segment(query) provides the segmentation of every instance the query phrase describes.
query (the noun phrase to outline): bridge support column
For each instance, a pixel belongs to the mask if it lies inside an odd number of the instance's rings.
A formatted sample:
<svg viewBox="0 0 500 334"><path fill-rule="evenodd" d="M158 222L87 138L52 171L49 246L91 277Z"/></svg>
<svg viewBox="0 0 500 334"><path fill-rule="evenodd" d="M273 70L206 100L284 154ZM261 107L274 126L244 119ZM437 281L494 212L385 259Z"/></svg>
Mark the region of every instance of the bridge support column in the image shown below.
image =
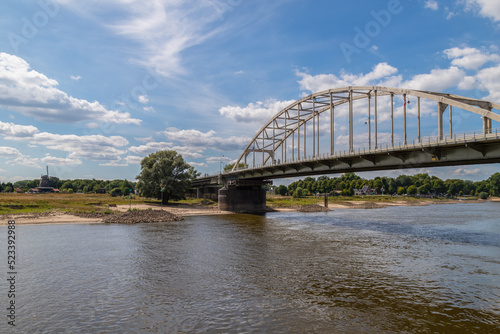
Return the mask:
<svg viewBox="0 0 500 334"><path fill-rule="evenodd" d="M448 106L447 104L439 102L438 105L438 136L439 140L443 140L444 136L443 127L443 114L446 109Z"/></svg>
<svg viewBox="0 0 500 334"><path fill-rule="evenodd" d="M266 192L263 186L266 182L256 182L252 183L244 183L237 185L226 184L223 188L219 189L218 196L219 209L223 211L228 211L240 213L262 213L266 212Z"/></svg>
<svg viewBox="0 0 500 334"><path fill-rule="evenodd" d="M484 135L489 134L492 132L492 123L490 118L484 116L482 117L483 123L483 133Z"/></svg>

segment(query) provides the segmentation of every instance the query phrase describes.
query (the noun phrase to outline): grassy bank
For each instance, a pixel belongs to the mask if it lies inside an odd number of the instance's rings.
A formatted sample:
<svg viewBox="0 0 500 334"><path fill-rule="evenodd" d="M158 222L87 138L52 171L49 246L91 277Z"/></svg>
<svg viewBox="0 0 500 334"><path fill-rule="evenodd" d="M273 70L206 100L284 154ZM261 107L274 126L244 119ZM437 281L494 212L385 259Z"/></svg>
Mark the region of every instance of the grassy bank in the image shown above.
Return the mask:
<svg viewBox="0 0 500 334"><path fill-rule="evenodd" d="M38 194L0 193L0 214L22 214L41 213L55 211L73 213L91 213L96 212L111 213L116 205L126 205L130 204L130 199L123 197L113 197L108 194ZM217 203L208 200L198 199L188 199L180 201L169 202L169 205L190 205L195 206L200 205L207 206L216 205ZM143 204L153 205L160 207L160 201L137 196L133 196L131 203L132 205Z"/></svg>
<svg viewBox="0 0 500 334"><path fill-rule="evenodd" d="M114 197L104 194L32 194L0 193L0 214L42 213L47 211L78 212L82 213L93 212L103 212L112 209L113 205L128 204L130 200L122 197ZM132 203L144 203L144 199L132 199Z"/></svg>

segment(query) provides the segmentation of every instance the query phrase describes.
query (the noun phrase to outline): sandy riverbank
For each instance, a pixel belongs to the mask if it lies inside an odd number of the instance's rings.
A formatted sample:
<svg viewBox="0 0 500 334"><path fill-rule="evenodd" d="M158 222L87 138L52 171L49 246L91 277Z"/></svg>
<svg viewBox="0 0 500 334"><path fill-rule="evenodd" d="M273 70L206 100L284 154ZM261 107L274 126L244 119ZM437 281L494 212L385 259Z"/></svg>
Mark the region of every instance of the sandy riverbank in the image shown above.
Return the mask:
<svg viewBox="0 0 500 334"><path fill-rule="evenodd" d="M26 214L13 214L0 216L0 225L6 225L10 219L14 219L17 224L96 224L103 223L103 217L93 217L92 214L84 215L76 215L63 212L52 211L54 212ZM162 207L157 204L144 204L120 205L110 208L117 213L122 213L126 212L131 208L134 210L158 210L162 209L180 217L211 215L219 215L232 214L232 212L218 210L217 206L181 204L174 203ZM331 201L328 206L328 210L343 209L376 209L391 206L425 206L435 204L477 203L481 203L486 202L481 200L469 200L465 201L451 200L430 201L426 200L420 200L410 201L403 200L399 201L378 202L364 201L341 201L339 202ZM273 208L269 211L288 212L301 211L302 207L298 206L290 207ZM494 198L490 201L500 202L500 198ZM319 202L318 206L324 206L323 202Z"/></svg>
<svg viewBox="0 0 500 334"><path fill-rule="evenodd" d="M26 214L13 214L0 216L0 225L7 225L9 219L14 219L17 224L69 224L92 224L103 223L103 217L92 217L92 215L78 215L54 211L53 212ZM161 207L160 205L152 204L132 204L132 206L128 205L119 205L111 208L114 212L121 213L126 212L130 209L135 210L158 210L162 209L178 216L184 217L193 216L212 215L231 214L232 212L218 210L218 208L214 206L193 205L185 204L171 204Z"/></svg>

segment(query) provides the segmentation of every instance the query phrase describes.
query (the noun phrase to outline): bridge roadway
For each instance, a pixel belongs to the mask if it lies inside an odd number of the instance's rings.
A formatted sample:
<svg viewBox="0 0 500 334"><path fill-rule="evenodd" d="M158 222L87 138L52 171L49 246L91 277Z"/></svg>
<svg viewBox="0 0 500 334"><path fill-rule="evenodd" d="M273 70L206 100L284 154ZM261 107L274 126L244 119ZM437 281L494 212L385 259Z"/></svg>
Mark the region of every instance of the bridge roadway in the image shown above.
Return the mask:
<svg viewBox="0 0 500 334"><path fill-rule="evenodd" d="M438 138L425 138L419 143L395 146L381 147L377 149L338 152L334 155L328 154L285 162L238 169L222 173L197 178L193 183L194 187L221 185L226 182L235 183L269 180L281 178L368 171L374 171L415 168L466 165L496 163L500 163L500 130L493 130L491 134L484 135L483 133L456 135L438 140Z"/></svg>

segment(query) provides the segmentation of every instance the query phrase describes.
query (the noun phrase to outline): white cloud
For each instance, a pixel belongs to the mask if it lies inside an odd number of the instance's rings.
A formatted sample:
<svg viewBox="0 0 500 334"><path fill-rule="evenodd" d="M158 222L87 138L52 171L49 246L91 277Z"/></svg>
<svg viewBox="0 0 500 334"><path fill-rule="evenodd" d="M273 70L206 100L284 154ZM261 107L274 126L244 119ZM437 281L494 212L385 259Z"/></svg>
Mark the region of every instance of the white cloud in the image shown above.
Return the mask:
<svg viewBox="0 0 500 334"><path fill-rule="evenodd" d="M173 143L169 142L148 142L147 144L139 146L133 146L129 148L129 151L144 157L152 153L163 150L174 150L185 158L201 158L202 156L201 152L203 152L204 148L197 148L182 146L177 146Z"/></svg>
<svg viewBox="0 0 500 334"><path fill-rule="evenodd" d="M425 3L425 8L428 8L432 10L437 10L439 9L439 5L437 1L433 0L427 0Z"/></svg>
<svg viewBox="0 0 500 334"><path fill-rule="evenodd" d="M208 166L204 163L190 162L188 162L189 165L193 167L206 167Z"/></svg>
<svg viewBox="0 0 500 334"><path fill-rule="evenodd" d="M269 99L263 102L250 103L245 107L233 106L229 106L223 107L219 109L219 113L223 116L238 122L252 122L263 123L269 120L280 111L295 101L294 100L284 101L278 101L274 99Z"/></svg>
<svg viewBox="0 0 500 334"><path fill-rule="evenodd" d="M477 168L473 169L459 168L453 171L452 170L452 174L458 176L463 176L476 175L481 173L481 169Z"/></svg>
<svg viewBox="0 0 500 334"><path fill-rule="evenodd" d="M143 110L147 112L152 113L156 112L157 111L153 108L155 107L148 106L146 107L144 107Z"/></svg>
<svg viewBox="0 0 500 334"><path fill-rule="evenodd" d="M151 136L149 137L137 137L133 138L137 141L142 142L149 142L154 141L153 137Z"/></svg>
<svg viewBox="0 0 500 334"><path fill-rule="evenodd" d="M103 163L99 164L100 166L115 167L125 167L129 165L126 163L119 163L120 160L117 161L112 161L107 163Z"/></svg>
<svg viewBox="0 0 500 334"><path fill-rule="evenodd" d="M135 156L129 156L125 157L126 164L140 164L143 157Z"/></svg>
<svg viewBox="0 0 500 334"><path fill-rule="evenodd" d="M129 114L107 109L97 101L91 102L75 98L56 88L59 83L34 70L30 69L30 65L24 60L14 55L0 53L0 106L43 121L62 123L70 123L98 119L106 122L124 124L140 124L142 120L131 118Z"/></svg>
<svg viewBox="0 0 500 334"><path fill-rule="evenodd" d="M29 156L21 156L11 161L6 162L11 165L19 165L27 167L40 168L42 167L39 164L39 159L37 158L32 158Z"/></svg>
<svg viewBox="0 0 500 334"><path fill-rule="evenodd" d="M485 99L494 101L495 102L500 102L500 82L498 79L500 76L500 65L496 65L498 66L483 69L477 73L476 78L480 83L482 89L489 91L489 95Z"/></svg>
<svg viewBox="0 0 500 334"><path fill-rule="evenodd" d="M224 13L234 9L237 3L233 1L163 0L150 1L128 0L117 0L102 2L97 6L90 6L85 2L74 0L59 0L62 4L83 16L89 17L97 22L101 23L117 35L123 36L135 42L140 46L134 60L147 67L156 69L157 72L165 76L172 76L184 72L181 59L181 52L186 49L202 42L222 30L217 28L214 23L218 22ZM118 12L122 15L111 15Z"/></svg>
<svg viewBox="0 0 500 334"><path fill-rule="evenodd" d="M500 56L496 54L492 54L484 53L479 50L475 48L466 47L462 48L455 47L445 50L444 53L448 58L448 59L452 59L452 65L464 68L470 70L477 70L487 62L491 61L500 62Z"/></svg>
<svg viewBox="0 0 500 334"><path fill-rule="evenodd" d="M433 69L430 73L426 74L422 74L416 75L410 80L402 84L403 87L412 89L429 91L442 92L450 88L458 86L466 76L465 72L461 69L455 66L451 66L450 68L446 69Z"/></svg>
<svg viewBox="0 0 500 334"><path fill-rule="evenodd" d="M62 135L45 132L41 132L35 127L18 125L11 123L0 122L0 134L5 136L6 139L22 141L26 141L31 144L42 145L49 149L67 152L69 152L70 161L77 161L73 159L84 159L100 161L103 160L114 160L119 156L127 152L118 148L129 145L128 140L120 136L112 136L108 137L100 135L89 135L85 136L71 135Z"/></svg>
<svg viewBox="0 0 500 334"><path fill-rule="evenodd" d="M39 130L35 127L30 125L28 126L21 125L17 125L13 123L9 123L1 122L0 120L0 134L1 134L7 137L7 139L11 139L14 137L31 137L35 134L39 132Z"/></svg>
<svg viewBox="0 0 500 334"><path fill-rule="evenodd" d="M210 157L206 159L207 163L213 164L214 163L219 163L221 162L226 163L233 162L231 161L235 160L228 157L220 156L218 157Z"/></svg>
<svg viewBox="0 0 500 334"><path fill-rule="evenodd" d="M46 164L54 166L62 166L77 165L81 165L82 161L78 159L66 158L62 158L54 157L49 155L41 159L40 160L45 164Z"/></svg>
<svg viewBox="0 0 500 334"><path fill-rule="evenodd" d="M177 141L189 147L206 149L209 148L223 151L242 150L246 144L250 141L250 138L232 136L227 138L215 137L216 132L212 130L204 133L197 130L180 130L172 128L164 132L164 135L170 140Z"/></svg>
<svg viewBox="0 0 500 334"><path fill-rule="evenodd" d="M477 10L481 16L487 17L495 21L500 21L500 2L497 0L466 0L466 10Z"/></svg>
<svg viewBox="0 0 500 334"><path fill-rule="evenodd" d="M5 158L11 158L20 157L23 155L16 149L11 147L1 146L0 147L0 157Z"/></svg>
<svg viewBox="0 0 500 334"><path fill-rule="evenodd" d="M70 79L73 80L77 81L81 79L81 76L76 76L72 75L71 74Z"/></svg>
<svg viewBox="0 0 500 334"><path fill-rule="evenodd" d="M149 98L145 95L139 95L138 97L138 101L143 104L147 104L149 102Z"/></svg>
<svg viewBox="0 0 500 334"><path fill-rule="evenodd" d="M398 71L395 67L391 66L386 63L379 63L372 68L372 71L366 74L356 74L348 73L342 70L340 76L337 76L333 74L321 74L313 76L308 74L297 71L296 75L302 78L298 81L301 89L313 92L349 86L384 85L389 85L392 83L401 81L400 76L394 76Z"/></svg>

